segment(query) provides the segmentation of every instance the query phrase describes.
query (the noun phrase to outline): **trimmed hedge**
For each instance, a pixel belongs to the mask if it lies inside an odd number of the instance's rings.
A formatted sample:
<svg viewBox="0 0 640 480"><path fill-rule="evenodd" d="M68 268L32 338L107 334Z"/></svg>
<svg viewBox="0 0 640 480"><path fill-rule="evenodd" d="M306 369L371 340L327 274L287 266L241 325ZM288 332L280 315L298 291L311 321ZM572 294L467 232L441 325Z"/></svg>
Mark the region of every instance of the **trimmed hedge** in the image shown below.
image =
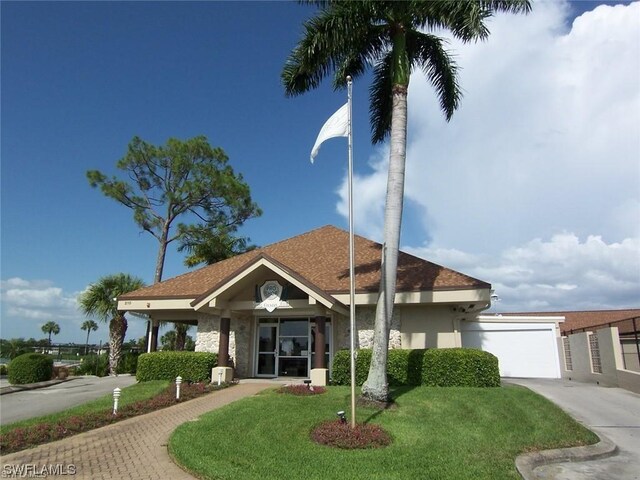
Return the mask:
<svg viewBox="0 0 640 480"><path fill-rule="evenodd" d="M182 351L163 351L141 354L138 358L136 375L137 381L164 380L168 380L175 381L176 377L181 376L184 381L190 381L197 382L209 380L210 382L211 370L217 363L217 353Z"/></svg>
<svg viewBox="0 0 640 480"><path fill-rule="evenodd" d="M387 374L389 385L395 386L408 385L489 387L501 386L498 365L498 359L490 353L475 349L463 348L422 350L392 349L388 352ZM348 385L350 381L350 359L348 350L341 350L336 353L333 360L332 383L339 385ZM362 385L367 377L371 359L371 349L359 349L356 354L356 385Z"/></svg>
<svg viewBox="0 0 640 480"><path fill-rule="evenodd" d="M45 355L38 353L28 353L18 356L11 361L8 368L8 379L10 384L24 384L35 383L52 379L53 369L53 359Z"/></svg>
<svg viewBox="0 0 640 480"><path fill-rule="evenodd" d="M450 349L432 349L427 351L424 356L424 364L423 384L430 386L500 387L500 377L497 357L490 353L478 349L462 348L452 348Z"/></svg>

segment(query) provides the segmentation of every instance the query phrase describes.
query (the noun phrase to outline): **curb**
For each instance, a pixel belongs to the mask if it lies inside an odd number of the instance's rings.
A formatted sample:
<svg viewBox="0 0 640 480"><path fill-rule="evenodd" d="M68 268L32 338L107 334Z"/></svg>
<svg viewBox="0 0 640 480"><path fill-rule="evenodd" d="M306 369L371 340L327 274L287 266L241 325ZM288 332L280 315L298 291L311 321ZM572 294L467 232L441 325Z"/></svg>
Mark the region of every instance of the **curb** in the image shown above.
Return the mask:
<svg viewBox="0 0 640 480"><path fill-rule="evenodd" d="M594 445L548 450L523 454L518 456L515 461L516 469L523 479L528 480L534 480L537 478L533 470L540 466L557 463L568 462L580 462L610 457L614 455L618 452L618 447L610 440L603 435L598 433L600 441Z"/></svg>
<svg viewBox="0 0 640 480"><path fill-rule="evenodd" d="M17 392L31 390L48 387L54 385L66 382L78 377L69 377L65 379L58 379L47 381L29 384L17 385L11 385L0 388L0 396Z"/></svg>

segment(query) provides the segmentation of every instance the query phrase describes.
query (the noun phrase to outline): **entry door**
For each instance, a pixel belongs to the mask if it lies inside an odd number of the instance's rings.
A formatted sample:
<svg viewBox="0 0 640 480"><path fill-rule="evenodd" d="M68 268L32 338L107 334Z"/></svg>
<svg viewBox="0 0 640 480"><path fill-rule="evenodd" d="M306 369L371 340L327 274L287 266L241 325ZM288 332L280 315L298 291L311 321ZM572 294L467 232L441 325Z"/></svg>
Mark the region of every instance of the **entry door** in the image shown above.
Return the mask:
<svg viewBox="0 0 640 480"><path fill-rule="evenodd" d="M287 377L308 377L309 373L310 352L309 349L309 318L283 318L279 320L279 341L278 364L278 376Z"/></svg>
<svg viewBox="0 0 640 480"><path fill-rule="evenodd" d="M273 377L277 376L276 369L278 358L278 323L263 324L259 324L258 339L258 357L257 376L268 377Z"/></svg>

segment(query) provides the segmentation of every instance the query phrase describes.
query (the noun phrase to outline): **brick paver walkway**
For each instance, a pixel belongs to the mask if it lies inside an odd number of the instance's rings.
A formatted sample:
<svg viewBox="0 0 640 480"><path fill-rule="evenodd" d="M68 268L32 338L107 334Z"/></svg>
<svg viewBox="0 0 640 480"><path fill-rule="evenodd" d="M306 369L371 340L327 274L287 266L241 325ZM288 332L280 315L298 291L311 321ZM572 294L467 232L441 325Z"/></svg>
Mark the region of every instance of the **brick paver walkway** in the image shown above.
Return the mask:
<svg viewBox="0 0 640 480"><path fill-rule="evenodd" d="M231 388L226 389L174 406L44 445L0 457L1 464L0 477L11 478L12 469L22 466L40 472L43 467L58 468L58 472L72 473L71 468L75 467L75 475L66 477L76 479L124 479L149 480L166 479L177 480L194 478L174 464L168 454L167 445L170 434L178 426L207 412L223 406L241 398L253 395L266 388L273 386L273 383L242 383ZM29 475L17 473L14 478L29 478Z"/></svg>

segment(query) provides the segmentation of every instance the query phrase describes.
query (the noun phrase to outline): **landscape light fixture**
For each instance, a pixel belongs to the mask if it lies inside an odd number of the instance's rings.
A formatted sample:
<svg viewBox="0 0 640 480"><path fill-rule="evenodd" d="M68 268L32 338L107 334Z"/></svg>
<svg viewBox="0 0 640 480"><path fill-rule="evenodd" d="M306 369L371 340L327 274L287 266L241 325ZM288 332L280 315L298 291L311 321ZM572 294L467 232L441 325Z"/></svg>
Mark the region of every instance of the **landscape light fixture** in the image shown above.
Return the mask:
<svg viewBox="0 0 640 480"><path fill-rule="evenodd" d="M180 398L180 391L182 380L183 380L181 376L178 376L176 379L176 400L178 401Z"/></svg>
<svg viewBox="0 0 640 480"><path fill-rule="evenodd" d="M338 410L337 415L339 418L341 423L345 424L347 421L345 414L345 411L339 411Z"/></svg>
<svg viewBox="0 0 640 480"><path fill-rule="evenodd" d="M121 389L116 387L113 391L113 415L117 414L119 400L121 393Z"/></svg>

